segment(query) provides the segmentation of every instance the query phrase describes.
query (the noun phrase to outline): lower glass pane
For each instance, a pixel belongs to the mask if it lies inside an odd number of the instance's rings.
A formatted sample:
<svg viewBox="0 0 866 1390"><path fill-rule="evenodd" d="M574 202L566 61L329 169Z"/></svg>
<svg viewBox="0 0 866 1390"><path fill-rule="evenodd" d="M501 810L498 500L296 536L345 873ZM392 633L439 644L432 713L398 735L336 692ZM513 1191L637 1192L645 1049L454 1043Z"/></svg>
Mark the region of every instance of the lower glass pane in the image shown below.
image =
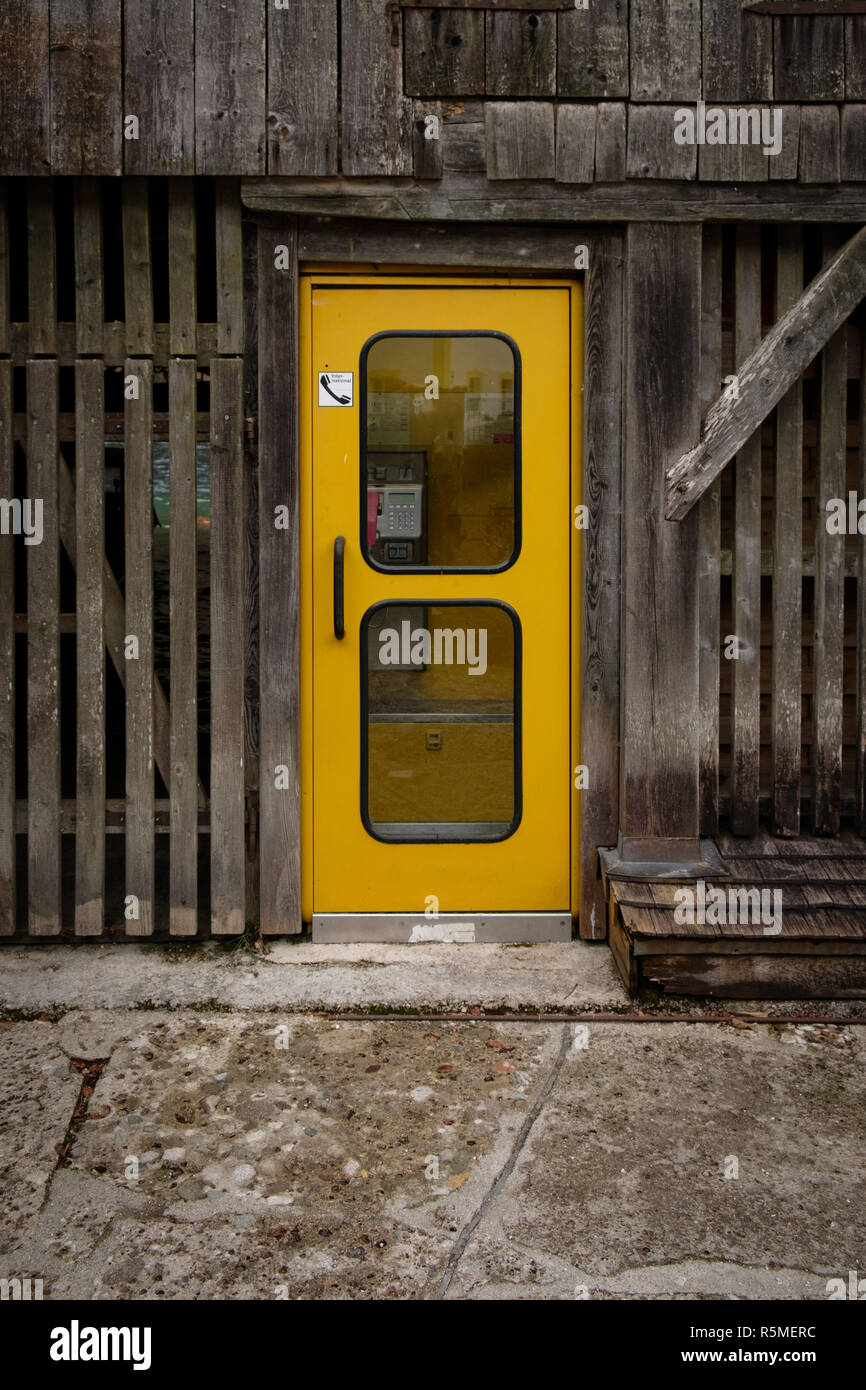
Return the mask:
<svg viewBox="0 0 866 1390"><path fill-rule="evenodd" d="M365 616L362 633L362 740L362 813L367 830L378 839L402 841L478 841L503 839L515 831L520 815L519 696L519 624L513 610L500 603L376 604Z"/></svg>

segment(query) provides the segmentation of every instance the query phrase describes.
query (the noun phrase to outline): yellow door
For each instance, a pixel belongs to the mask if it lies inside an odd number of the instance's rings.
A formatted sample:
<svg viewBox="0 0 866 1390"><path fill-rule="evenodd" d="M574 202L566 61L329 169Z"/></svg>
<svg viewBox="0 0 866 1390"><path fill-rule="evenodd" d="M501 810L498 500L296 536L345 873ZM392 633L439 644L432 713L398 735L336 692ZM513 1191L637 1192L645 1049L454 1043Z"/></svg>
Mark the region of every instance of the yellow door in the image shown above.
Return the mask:
<svg viewBox="0 0 866 1390"><path fill-rule="evenodd" d="M303 282L302 422L305 667L303 675L305 895L318 939L368 939L547 939L571 935L573 829L572 584L572 448L576 387L571 378L575 285L318 278ZM391 934L370 928L380 913L395 925Z"/></svg>

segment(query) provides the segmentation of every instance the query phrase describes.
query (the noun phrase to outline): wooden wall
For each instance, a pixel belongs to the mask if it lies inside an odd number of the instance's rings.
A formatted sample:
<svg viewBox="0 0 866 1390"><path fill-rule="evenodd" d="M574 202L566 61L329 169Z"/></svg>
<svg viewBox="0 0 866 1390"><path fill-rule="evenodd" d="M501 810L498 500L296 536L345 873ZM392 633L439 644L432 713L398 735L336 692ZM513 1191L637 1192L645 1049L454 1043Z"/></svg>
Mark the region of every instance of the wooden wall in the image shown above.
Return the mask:
<svg viewBox="0 0 866 1390"><path fill-rule="evenodd" d="M778 181L826 184L866 179L866 15L783 16L745 12L737 0L594 0L583 10L566 0L501 5L474 0L464 4L333 0L181 0L157 5L120 0L5 0L0 12L0 173L232 175L394 177L451 183L479 169L492 181L543 179L559 185L664 180L732 183ZM675 109L699 101L784 105L784 153L771 160L749 146L677 146L671 137ZM427 139L432 117L440 120L439 138Z"/></svg>

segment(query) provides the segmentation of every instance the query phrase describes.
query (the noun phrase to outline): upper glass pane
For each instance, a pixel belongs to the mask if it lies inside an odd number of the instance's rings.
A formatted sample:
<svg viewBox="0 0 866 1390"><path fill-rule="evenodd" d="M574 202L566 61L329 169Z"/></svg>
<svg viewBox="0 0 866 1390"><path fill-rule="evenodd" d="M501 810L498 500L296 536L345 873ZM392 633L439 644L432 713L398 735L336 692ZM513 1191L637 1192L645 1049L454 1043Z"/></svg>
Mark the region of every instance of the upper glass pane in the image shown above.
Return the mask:
<svg viewBox="0 0 866 1390"><path fill-rule="evenodd" d="M519 547L518 484L520 409L519 355L510 338L494 333L388 333L375 337L362 352L361 453L362 507L362 548L370 564L383 569L456 570L500 570L513 562Z"/></svg>

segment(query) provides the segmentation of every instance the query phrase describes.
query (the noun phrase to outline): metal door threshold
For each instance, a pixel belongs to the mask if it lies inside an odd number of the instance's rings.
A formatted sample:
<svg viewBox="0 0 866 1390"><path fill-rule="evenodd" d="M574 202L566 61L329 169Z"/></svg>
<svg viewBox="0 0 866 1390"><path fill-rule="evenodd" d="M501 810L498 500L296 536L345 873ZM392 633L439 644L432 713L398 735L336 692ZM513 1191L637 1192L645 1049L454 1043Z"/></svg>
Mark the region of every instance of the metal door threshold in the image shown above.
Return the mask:
<svg viewBox="0 0 866 1390"><path fill-rule="evenodd" d="M572 919L568 912L485 913L477 912L441 913L437 919L427 919L424 914L378 913L313 913L312 938L314 944L345 943L389 943L418 944L438 942L445 944L474 943L510 943L563 942L572 940Z"/></svg>

